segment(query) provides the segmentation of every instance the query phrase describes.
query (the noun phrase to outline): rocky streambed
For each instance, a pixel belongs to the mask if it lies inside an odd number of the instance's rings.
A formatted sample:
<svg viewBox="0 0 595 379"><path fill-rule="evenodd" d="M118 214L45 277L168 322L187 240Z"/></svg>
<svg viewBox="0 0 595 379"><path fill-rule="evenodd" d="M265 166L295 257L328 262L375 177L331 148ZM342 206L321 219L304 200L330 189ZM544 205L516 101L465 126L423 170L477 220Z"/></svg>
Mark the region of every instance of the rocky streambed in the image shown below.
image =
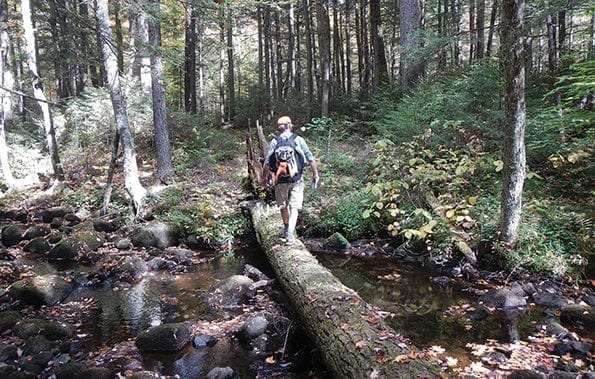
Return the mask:
<svg viewBox="0 0 595 379"><path fill-rule="evenodd" d="M204 250L204 245L198 239L180 241L166 224L152 222L133 228L125 228L123 220L116 217L93 219L60 206L37 210L14 210L0 212L1 223L0 278L2 291L0 297L0 378L51 378L176 377L187 378L289 377L319 377L325 374L311 345L285 305L285 298L258 252L247 248L233 255Z"/></svg>

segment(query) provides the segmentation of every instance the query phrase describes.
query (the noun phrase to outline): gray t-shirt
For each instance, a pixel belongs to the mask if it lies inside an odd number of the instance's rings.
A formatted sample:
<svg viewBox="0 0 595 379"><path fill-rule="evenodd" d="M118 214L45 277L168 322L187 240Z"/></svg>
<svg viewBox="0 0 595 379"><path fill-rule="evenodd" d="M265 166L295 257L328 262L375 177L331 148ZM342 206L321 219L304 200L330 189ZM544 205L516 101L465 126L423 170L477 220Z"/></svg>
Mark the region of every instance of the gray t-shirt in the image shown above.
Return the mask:
<svg viewBox="0 0 595 379"><path fill-rule="evenodd" d="M302 155L305 159L306 165L315 160L314 155L313 155L304 139L301 136L297 136L295 140L296 144L296 148L297 153ZM263 164L270 167L270 158L274 152L275 148L277 144L277 141L274 137L269 144L267 153ZM280 135L283 138L289 138L294 133L288 132L290 133L284 133Z"/></svg>

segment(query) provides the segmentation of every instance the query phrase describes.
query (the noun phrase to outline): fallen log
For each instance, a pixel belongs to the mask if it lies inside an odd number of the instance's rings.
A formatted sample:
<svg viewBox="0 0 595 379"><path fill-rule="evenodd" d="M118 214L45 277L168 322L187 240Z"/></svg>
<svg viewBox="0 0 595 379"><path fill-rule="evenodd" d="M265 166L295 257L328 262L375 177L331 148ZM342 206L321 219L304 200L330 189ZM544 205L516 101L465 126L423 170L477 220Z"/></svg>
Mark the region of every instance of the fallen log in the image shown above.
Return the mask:
<svg viewBox="0 0 595 379"><path fill-rule="evenodd" d="M282 224L278 208L267 205L261 201L254 201L247 205L252 217L253 224L259 242L284 290L298 313L305 328L319 349L324 361L337 378L425 378L438 376L438 368L426 359L418 358L415 347L409 344L384 322L375 309L364 301L356 292L342 284L329 270L322 266L300 241L291 246L281 245L278 237Z"/></svg>

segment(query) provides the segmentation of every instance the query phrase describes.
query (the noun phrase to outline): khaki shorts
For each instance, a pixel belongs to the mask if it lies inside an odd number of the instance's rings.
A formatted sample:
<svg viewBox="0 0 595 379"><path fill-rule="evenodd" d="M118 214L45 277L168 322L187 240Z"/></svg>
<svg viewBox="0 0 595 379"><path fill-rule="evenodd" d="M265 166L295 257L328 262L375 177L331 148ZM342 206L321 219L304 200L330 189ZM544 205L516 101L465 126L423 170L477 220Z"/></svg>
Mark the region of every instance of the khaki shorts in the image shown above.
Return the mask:
<svg viewBox="0 0 595 379"><path fill-rule="evenodd" d="M275 186L275 196L277 204L280 208L288 207L294 209L302 209L304 193L304 183L302 179L297 182L293 183L280 183Z"/></svg>

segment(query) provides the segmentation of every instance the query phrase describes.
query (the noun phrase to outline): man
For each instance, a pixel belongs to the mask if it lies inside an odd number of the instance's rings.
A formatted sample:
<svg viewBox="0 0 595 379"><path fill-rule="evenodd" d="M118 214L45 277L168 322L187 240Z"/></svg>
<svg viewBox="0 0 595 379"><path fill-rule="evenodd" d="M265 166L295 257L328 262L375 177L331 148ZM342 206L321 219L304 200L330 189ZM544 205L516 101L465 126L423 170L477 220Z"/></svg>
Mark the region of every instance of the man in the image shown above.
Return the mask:
<svg viewBox="0 0 595 379"><path fill-rule="evenodd" d="M277 120L278 135L270 142L264 164L265 169L268 170L270 180L274 186L276 202L280 208L284 226L282 234L288 245L295 243L295 231L299 210L302 210L304 187L304 183L302 178L304 167L310 165L313 175L313 187L317 189L319 181L319 175L316 160L302 137L298 136L292 132L293 125L291 119L286 115Z"/></svg>

